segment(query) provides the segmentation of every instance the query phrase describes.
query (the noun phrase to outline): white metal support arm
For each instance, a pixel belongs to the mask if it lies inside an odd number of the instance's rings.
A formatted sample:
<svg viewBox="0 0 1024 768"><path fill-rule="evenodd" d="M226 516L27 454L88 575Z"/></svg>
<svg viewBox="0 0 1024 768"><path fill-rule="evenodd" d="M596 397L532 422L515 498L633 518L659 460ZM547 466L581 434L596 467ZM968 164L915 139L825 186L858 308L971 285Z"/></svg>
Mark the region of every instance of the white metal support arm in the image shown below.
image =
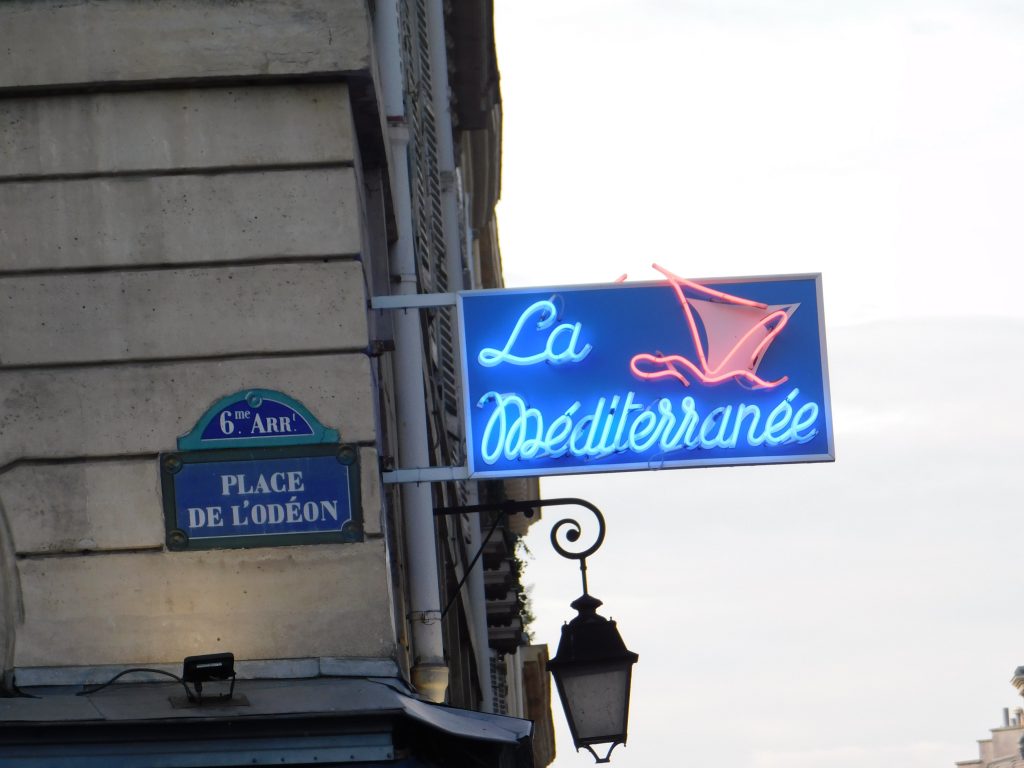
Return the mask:
<svg viewBox="0 0 1024 768"><path fill-rule="evenodd" d="M456 293L437 293L433 294L400 294L371 297L371 308L377 310L442 307L442 306L452 306L456 304Z"/></svg>

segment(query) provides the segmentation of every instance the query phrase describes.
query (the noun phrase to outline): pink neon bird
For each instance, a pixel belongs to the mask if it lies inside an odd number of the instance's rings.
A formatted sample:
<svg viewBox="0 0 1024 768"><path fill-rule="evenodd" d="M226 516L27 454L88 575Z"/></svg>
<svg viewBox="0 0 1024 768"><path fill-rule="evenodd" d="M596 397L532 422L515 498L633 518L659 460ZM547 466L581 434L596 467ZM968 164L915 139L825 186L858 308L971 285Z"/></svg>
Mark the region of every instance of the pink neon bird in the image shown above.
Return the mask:
<svg viewBox="0 0 1024 768"><path fill-rule="evenodd" d="M630 360L630 369L638 378L650 380L671 377L690 387L689 374L708 386L731 380L746 383L755 389L775 388L788 380L788 375L769 382L755 373L766 350L783 329L799 304L771 306L728 294L679 277L655 263L654 268L663 274L672 286L681 305L698 358L696 362L678 354L637 354ZM709 348L705 351L698 331L697 317L701 320L706 332ZM683 289L704 295L706 299L687 298Z"/></svg>

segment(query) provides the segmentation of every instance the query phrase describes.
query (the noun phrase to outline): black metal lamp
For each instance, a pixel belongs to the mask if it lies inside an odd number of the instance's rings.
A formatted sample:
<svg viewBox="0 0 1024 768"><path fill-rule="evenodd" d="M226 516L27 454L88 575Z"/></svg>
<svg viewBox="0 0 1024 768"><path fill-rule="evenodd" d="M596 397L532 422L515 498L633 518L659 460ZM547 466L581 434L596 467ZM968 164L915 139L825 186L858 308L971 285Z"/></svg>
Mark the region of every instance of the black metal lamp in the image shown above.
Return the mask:
<svg viewBox="0 0 1024 768"><path fill-rule="evenodd" d="M555 682L577 751L582 747L590 751L597 763L607 763L616 745L626 742L632 666L639 656L627 649L616 627L616 623L597 614L601 601L586 593L571 604L579 615L563 626L561 638L556 655L546 664ZM611 744L603 759L591 747L596 744Z"/></svg>
<svg viewBox="0 0 1024 768"><path fill-rule="evenodd" d="M582 499L560 499L548 501L554 504L572 503L590 509L599 524L597 538L591 546L579 552L570 551L558 540L561 534L570 543L578 542L583 529L575 519L564 519L553 525L550 536L552 545L561 556L580 561L583 595L570 604L579 614L564 626L556 655L546 664L554 679L570 728L576 750L586 748L598 763L608 763L615 747L626 742L632 666L638 659L638 655L627 650L614 622L597 614L596 609L603 603L588 592L586 559L602 545L605 533L605 521L598 507ZM610 744L603 759L591 746L597 744Z"/></svg>
<svg viewBox="0 0 1024 768"><path fill-rule="evenodd" d="M531 516L535 507L573 505L585 507L593 513L599 526L596 541L588 548L576 553L562 545L561 536L572 545L580 539L582 528L577 520L567 518L559 521L551 528L550 539L554 548L561 556L580 561L583 592L571 605L579 614L564 626L556 655L546 664L553 677L570 727L576 751L586 747L598 763L608 763L615 746L626 743L632 667L638 660L638 655L627 649L614 622L597 614L596 609L603 603L588 593L586 558L602 545L605 533L605 520L597 506L577 497L540 500L520 501L508 500L490 504L438 508L436 514L462 514L498 510L506 515L521 512ZM605 757L600 757L591 745L610 744ZM482 547L466 570L467 575L481 554ZM495 528L496 522L485 540L489 539Z"/></svg>

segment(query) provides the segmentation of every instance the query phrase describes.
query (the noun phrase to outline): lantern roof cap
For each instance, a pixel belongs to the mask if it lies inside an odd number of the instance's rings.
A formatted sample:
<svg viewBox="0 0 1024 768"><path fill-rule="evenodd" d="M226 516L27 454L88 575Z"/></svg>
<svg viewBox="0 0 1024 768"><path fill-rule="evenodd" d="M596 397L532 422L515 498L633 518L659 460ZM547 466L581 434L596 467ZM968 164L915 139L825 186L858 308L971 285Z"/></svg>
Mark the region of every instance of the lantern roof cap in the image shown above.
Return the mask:
<svg viewBox="0 0 1024 768"><path fill-rule="evenodd" d="M562 627L562 634L555 657L548 661L548 669L554 671L564 669L569 665L588 664L619 661L631 664L638 660L638 655L627 649L617 629L616 622L599 615L595 611L603 603L598 599L586 593L574 601L571 606L578 611L578 615Z"/></svg>

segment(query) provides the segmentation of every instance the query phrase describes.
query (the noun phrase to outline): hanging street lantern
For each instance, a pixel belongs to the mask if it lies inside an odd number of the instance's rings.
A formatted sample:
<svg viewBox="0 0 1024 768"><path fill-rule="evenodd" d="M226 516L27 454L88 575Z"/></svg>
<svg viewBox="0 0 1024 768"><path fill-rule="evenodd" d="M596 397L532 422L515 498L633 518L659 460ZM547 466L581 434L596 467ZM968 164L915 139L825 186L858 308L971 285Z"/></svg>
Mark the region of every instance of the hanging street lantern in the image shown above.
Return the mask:
<svg viewBox="0 0 1024 768"><path fill-rule="evenodd" d="M522 501L507 500L496 503L437 508L435 514L446 515L500 511L505 516L521 512L531 517L535 508L547 506L575 505L585 507L594 514L598 525L596 542L577 553L563 545L560 536L571 545L580 539L582 528L578 521L570 518L561 519L551 528L550 539L555 550L563 557L580 561L583 594L570 605L579 614L563 626L557 654L546 663L555 682L577 751L586 748L598 763L608 763L615 746L626 743L632 668L639 656L627 649L614 622L595 613L602 602L588 593L586 559L602 545L605 533L605 521L599 508L579 497ZM456 595L483 550L482 545L456 590ZM600 757L592 746L610 744L604 757ZM485 546L496 526L495 522L484 541Z"/></svg>
<svg viewBox="0 0 1024 768"><path fill-rule="evenodd" d="M599 763L608 763L615 747L626 742L632 667L638 660L638 655L627 649L614 622L597 614L596 609L603 603L588 592L586 559L604 543L605 523L602 513L595 505L581 499L548 499L545 504L573 504L585 507L593 513L598 523L598 536L591 546L577 553L567 548L560 542L560 533L572 545L579 540L583 529L575 519L564 519L553 525L550 536L552 545L561 556L580 561L583 595L570 604L579 614L562 627L562 635L556 655L546 664L555 682L577 751L585 747ZM600 744L610 744L603 758L591 747Z"/></svg>
<svg viewBox="0 0 1024 768"><path fill-rule="evenodd" d="M597 614L601 601L586 593L571 604L579 615L563 626L561 638L556 655L546 664L555 682L577 751L582 747L590 751L597 763L607 763L615 746L626 742L632 666L639 656L627 649L616 627L616 623ZM605 757L600 757L591 746L599 744L610 744Z"/></svg>

